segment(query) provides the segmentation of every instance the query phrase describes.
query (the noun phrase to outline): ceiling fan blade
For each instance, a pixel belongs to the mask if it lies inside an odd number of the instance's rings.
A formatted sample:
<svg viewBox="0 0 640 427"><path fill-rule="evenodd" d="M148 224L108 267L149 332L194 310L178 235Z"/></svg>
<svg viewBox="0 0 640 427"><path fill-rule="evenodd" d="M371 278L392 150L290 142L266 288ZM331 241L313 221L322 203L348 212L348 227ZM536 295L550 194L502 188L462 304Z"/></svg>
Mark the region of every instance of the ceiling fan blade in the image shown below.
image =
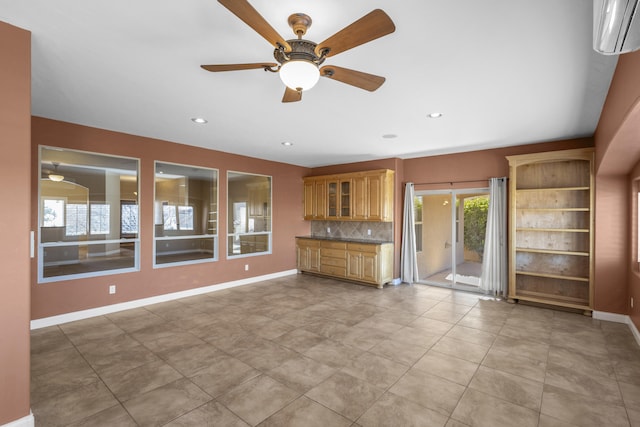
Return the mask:
<svg viewBox="0 0 640 427"><path fill-rule="evenodd" d="M332 56L391 33L395 31L395 25L389 16L382 10L376 9L338 32L316 46L315 52L319 57L324 49L330 49L326 55L326 57Z"/></svg>
<svg viewBox="0 0 640 427"><path fill-rule="evenodd" d="M284 95L282 101L284 103L301 101L302 97L302 91L299 91L286 87Z"/></svg>
<svg viewBox="0 0 640 427"><path fill-rule="evenodd" d="M233 64L211 65L201 65L201 69L202 68L208 71L214 72L231 71L241 70L256 69L262 69L273 68L279 65L275 63L248 63L246 64Z"/></svg>
<svg viewBox="0 0 640 427"><path fill-rule="evenodd" d="M383 77L362 72L335 66L325 66L320 69L320 75L326 77L360 88L370 91L375 91L387 80Z"/></svg>
<svg viewBox="0 0 640 427"><path fill-rule="evenodd" d="M277 48L279 44L284 47L287 52L291 51L291 47L284 38L281 37L278 33L259 13L255 8L245 0L218 0L222 5L244 22L258 33L272 45Z"/></svg>

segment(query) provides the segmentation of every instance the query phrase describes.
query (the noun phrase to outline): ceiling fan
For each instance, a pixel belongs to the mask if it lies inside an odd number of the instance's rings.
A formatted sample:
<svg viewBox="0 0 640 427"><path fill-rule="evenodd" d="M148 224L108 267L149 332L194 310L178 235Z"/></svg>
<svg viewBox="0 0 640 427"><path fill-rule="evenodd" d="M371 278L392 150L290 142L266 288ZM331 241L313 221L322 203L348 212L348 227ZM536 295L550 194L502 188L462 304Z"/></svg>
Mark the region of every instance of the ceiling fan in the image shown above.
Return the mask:
<svg viewBox="0 0 640 427"><path fill-rule="evenodd" d="M247 0L217 0L225 7L252 28L275 48L273 54L278 63L258 63L209 65L200 65L203 69L213 72L259 69L278 73L286 87L282 102L295 102L301 100L303 91L310 89L316 84L320 76L329 78L370 91L376 91L384 82L386 78L366 73L331 65L320 66L327 58L394 32L396 26L385 12L379 9L374 10L320 43L302 39L312 22L308 14L296 13L289 16L288 22L298 39L284 40L277 32L256 10Z"/></svg>

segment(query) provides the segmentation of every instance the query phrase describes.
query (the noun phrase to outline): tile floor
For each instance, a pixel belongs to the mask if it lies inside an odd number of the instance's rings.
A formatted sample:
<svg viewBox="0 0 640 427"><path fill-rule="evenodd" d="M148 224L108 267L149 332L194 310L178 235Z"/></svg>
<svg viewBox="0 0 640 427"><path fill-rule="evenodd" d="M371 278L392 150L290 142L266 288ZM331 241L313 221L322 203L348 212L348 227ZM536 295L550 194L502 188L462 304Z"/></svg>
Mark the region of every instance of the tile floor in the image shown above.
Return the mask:
<svg viewBox="0 0 640 427"><path fill-rule="evenodd" d="M485 299L477 295L421 285L386 287L382 290L305 275L293 276L32 331L32 408L37 426L365 426L493 426L640 426L640 349L626 325L595 320L581 315Z"/></svg>

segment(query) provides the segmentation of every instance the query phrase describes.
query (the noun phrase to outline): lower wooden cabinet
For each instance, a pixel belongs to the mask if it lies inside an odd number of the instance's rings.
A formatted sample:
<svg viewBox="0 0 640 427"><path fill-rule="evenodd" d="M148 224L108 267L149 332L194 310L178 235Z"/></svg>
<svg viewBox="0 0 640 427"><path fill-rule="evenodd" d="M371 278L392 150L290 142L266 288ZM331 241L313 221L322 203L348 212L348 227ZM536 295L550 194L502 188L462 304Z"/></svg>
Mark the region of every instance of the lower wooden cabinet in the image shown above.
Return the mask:
<svg viewBox="0 0 640 427"><path fill-rule="evenodd" d="M337 241L307 238L297 238L297 266L299 271L313 273L355 281L381 288L393 279L393 243L356 243L345 241Z"/></svg>

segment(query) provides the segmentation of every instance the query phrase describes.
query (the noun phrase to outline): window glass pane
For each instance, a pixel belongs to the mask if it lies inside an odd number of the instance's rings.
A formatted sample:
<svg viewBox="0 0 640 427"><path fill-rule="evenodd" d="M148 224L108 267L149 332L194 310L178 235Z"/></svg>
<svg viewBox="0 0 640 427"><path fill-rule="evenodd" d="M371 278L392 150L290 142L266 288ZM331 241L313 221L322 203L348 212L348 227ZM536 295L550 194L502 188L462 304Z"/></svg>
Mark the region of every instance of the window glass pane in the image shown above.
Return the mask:
<svg viewBox="0 0 640 427"><path fill-rule="evenodd" d="M123 204L121 207L121 234L138 234L138 205L134 204Z"/></svg>
<svg viewBox="0 0 640 427"><path fill-rule="evenodd" d="M177 230L177 226L176 207L168 205L163 205L163 220L164 224L163 226L164 230Z"/></svg>
<svg viewBox="0 0 640 427"><path fill-rule="evenodd" d="M271 252L271 177L234 172L228 172L228 230L227 253L229 257L252 254Z"/></svg>
<svg viewBox="0 0 640 427"><path fill-rule="evenodd" d="M40 169L39 192L41 199L39 217L40 228L39 237L38 278L40 282L103 274L126 270L137 269L138 257L138 160L134 159L58 148L40 147ZM126 229L126 239L121 234L121 223ZM129 207L125 209L118 208L125 204Z"/></svg>
<svg viewBox="0 0 640 427"><path fill-rule="evenodd" d="M68 236L85 235L87 232L87 205L83 204L68 204L66 210L66 235Z"/></svg>
<svg viewBox="0 0 640 427"><path fill-rule="evenodd" d="M216 259L217 235L218 172L213 169L160 162L156 162L155 169L155 265L178 263L211 261Z"/></svg>
<svg viewBox="0 0 640 427"><path fill-rule="evenodd" d="M90 209L90 224L91 234L109 234L110 206L106 204L91 204Z"/></svg>
<svg viewBox="0 0 640 427"><path fill-rule="evenodd" d="M193 207L189 206L179 206L178 209L179 218L180 230L194 230L193 219Z"/></svg>
<svg viewBox="0 0 640 427"><path fill-rule="evenodd" d="M48 199L44 199L43 204L42 227L64 227L64 200Z"/></svg>

